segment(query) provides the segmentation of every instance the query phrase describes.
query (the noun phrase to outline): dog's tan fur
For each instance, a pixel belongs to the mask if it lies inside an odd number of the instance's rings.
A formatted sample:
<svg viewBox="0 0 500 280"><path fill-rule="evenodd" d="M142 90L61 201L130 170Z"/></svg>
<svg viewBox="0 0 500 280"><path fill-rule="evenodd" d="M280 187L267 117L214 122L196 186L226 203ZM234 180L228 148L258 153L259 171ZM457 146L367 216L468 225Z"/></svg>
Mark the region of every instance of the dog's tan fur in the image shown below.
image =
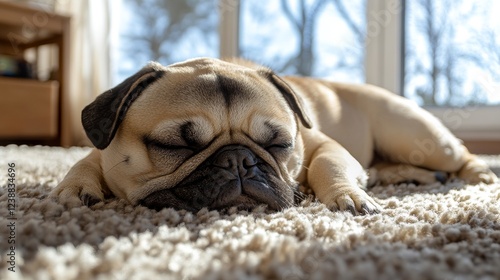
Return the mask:
<svg viewBox="0 0 500 280"><path fill-rule="evenodd" d="M469 183L490 183L497 179L485 164L473 155L433 116L408 100L374 86L336 83L304 77L271 77L273 84L260 73L272 73L262 67L244 62L229 63L213 59L196 59L166 67L156 65L150 66L168 74L150 84L128 109L126 115L108 146L101 150L95 149L85 158L75 165L51 195L67 205L81 205L82 199L103 200L106 195L114 195L128 200L133 204L158 190L174 187L196 170L199 165L224 145L237 144L246 146L275 170L281 180L291 185L296 181L311 188L319 199L332 209L349 210L355 213L373 213L379 210L377 203L363 190L368 181L365 170L370 169L370 181L387 184L410 180L428 183L436 181L436 171L454 174ZM197 135L208 144L203 150L188 159L181 157L166 157L145 147L141 137L148 135L156 139L175 137L175 124L186 120L194 121ZM280 129L280 137L293 142L293 151L276 155L256 144L268 136L264 122L271 122ZM238 82L238 89L244 90L251 98L234 96L231 106L225 104L214 85L214 72ZM297 107L293 107L294 102L285 98L297 98ZM281 190L283 197L290 196L288 190ZM203 79L203 87L193 83ZM287 205L291 204L290 198L286 198Z"/></svg>

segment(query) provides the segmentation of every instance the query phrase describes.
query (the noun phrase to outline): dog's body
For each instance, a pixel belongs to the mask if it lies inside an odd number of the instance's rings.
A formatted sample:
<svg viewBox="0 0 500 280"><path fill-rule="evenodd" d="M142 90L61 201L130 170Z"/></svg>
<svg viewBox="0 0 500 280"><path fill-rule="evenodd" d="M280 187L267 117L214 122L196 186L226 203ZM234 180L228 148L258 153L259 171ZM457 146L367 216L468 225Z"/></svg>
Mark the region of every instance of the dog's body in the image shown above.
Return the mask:
<svg viewBox="0 0 500 280"><path fill-rule="evenodd" d="M133 204L142 204L152 208L171 207L196 211L204 207L213 208L267 204L272 210L292 206L298 183L310 187L321 201L332 209L349 210L354 213L373 213L379 210L377 203L363 191L368 179L365 170L370 168L370 179L385 184L411 180L426 183L445 180L448 172L470 183L493 182L497 178L484 163L471 154L439 121L410 101L373 86L343 84L308 78L290 77L280 78L266 68L240 61L236 64L213 59L195 59L165 67L152 63L113 89L103 94L83 110L82 121L87 134L97 148L72 168L66 177L51 194L68 205L91 204L104 199L105 195L114 195L126 199Z"/></svg>

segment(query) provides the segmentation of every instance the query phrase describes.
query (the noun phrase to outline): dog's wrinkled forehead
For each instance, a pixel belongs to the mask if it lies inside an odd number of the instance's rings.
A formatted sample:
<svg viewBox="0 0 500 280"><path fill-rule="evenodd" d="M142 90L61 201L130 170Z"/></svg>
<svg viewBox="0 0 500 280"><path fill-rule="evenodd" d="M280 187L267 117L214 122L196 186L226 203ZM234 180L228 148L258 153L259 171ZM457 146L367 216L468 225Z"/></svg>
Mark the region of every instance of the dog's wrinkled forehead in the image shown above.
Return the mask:
<svg viewBox="0 0 500 280"><path fill-rule="evenodd" d="M170 123L166 126L181 125L185 123L199 124L197 120L204 119L205 126L215 133L219 133L223 131L243 131L247 133L257 130L254 126L261 126L265 123L278 123L292 129L295 127L293 113L276 88L256 70L217 60L197 59L164 68L166 73L159 79L150 85L130 108L128 113L136 117L125 122L136 130L153 130L157 128L156 124ZM148 123L155 124L154 128L144 124L146 119Z"/></svg>
<svg viewBox="0 0 500 280"><path fill-rule="evenodd" d="M262 84L262 76L258 70L265 71L265 68L259 69L254 69L215 59L201 58L203 59L195 59L180 63L174 64L166 68L168 73L167 78L172 89L170 93L179 95L175 97L181 99L188 94L204 95L205 99L214 98L214 94L221 95L226 106L230 107L236 99L258 98L258 95L263 93L271 87L271 83L266 85Z"/></svg>
<svg viewBox="0 0 500 280"><path fill-rule="evenodd" d="M102 94L92 103L85 108L82 113L82 123L89 138L97 148L102 149L106 148L112 140L123 120L132 112L136 118L147 118L142 116L147 113L148 123L155 123L155 119L173 119L180 115L196 114L205 109L211 112L206 115L219 115L226 107L231 114L219 118L243 123L243 118L248 115L248 100L262 112L271 111L278 107L297 115L305 127L310 127L310 121L303 111L301 101L289 86L269 69L258 67L253 68L226 62L217 59L201 58L186 61L165 67L157 63L151 63L132 76L114 88Z"/></svg>

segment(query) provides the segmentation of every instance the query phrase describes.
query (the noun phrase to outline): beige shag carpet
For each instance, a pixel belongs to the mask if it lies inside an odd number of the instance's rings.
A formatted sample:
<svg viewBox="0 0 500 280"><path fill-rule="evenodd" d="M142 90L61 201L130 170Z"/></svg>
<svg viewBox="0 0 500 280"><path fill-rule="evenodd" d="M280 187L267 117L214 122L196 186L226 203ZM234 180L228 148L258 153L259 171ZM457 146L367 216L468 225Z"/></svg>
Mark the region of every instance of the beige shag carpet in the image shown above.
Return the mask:
<svg viewBox="0 0 500 280"><path fill-rule="evenodd" d="M500 279L500 184L469 186L457 182L420 186L409 184L375 187L370 191L384 209L381 214L355 217L348 213L331 212L322 205L314 202L305 202L301 205L278 213L267 213L262 208L249 213L231 209L224 212L202 211L195 213L165 209L159 212L142 207L133 207L117 199L98 204L90 208L84 207L67 210L54 202L44 199L53 187L61 180L72 164L90 152L87 148L66 149L45 147L8 146L0 148L0 279L261 279ZM8 163L15 163L16 207L13 214L17 220L9 220L8 200ZM500 168L500 157L484 157L490 164Z"/></svg>

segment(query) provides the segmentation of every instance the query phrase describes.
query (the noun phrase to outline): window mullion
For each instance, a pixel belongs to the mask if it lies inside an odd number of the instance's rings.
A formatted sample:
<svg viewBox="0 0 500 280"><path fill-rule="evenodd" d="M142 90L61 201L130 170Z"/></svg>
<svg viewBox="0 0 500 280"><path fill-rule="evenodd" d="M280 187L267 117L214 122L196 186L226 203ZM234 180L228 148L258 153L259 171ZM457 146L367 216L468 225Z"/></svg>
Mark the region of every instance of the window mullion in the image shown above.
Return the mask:
<svg viewBox="0 0 500 280"><path fill-rule="evenodd" d="M219 0L218 6L219 8L219 55L221 58L228 57L239 57L239 34L240 0Z"/></svg>
<svg viewBox="0 0 500 280"><path fill-rule="evenodd" d="M404 0L369 0L367 3L367 9L366 13L367 19L366 32L365 67L366 83L373 84L385 88L400 95L403 93L402 88L403 60L404 53L402 48L403 28Z"/></svg>

